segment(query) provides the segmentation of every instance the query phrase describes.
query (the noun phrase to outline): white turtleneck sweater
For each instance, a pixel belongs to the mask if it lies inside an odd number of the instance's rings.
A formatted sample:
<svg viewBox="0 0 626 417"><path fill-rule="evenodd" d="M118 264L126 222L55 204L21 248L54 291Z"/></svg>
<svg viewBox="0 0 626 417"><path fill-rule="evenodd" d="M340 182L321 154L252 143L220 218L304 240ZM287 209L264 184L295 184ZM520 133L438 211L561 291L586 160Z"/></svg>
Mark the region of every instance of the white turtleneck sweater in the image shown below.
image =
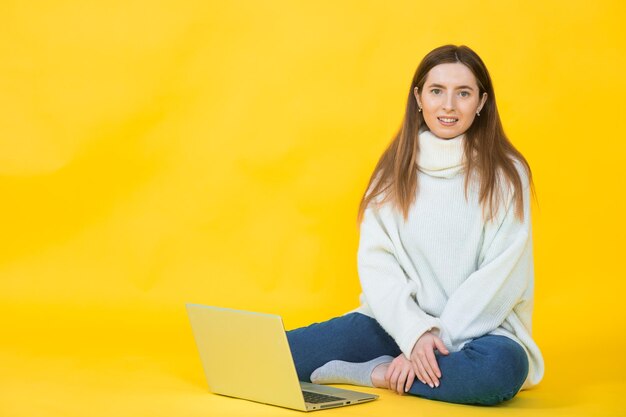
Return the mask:
<svg viewBox="0 0 626 417"><path fill-rule="evenodd" d="M478 200L478 186L470 185L467 201L464 195L464 134L451 139L442 139L427 130L419 134L418 194L405 223L401 212L387 203L378 209L368 206L361 225L358 253L358 272L362 287L361 304L355 311L374 317L395 340L404 354L409 357L415 343L422 334L429 330L439 335L451 352L459 351L468 341L486 334L502 335L517 341L524 347L529 359L529 375L522 389L530 388L541 380L544 368L542 356L531 335L534 272L530 212L529 180L520 163L516 164L524 187L524 222L515 217L513 194L508 186L505 191L505 201L498 212L495 222L485 222Z"/></svg>

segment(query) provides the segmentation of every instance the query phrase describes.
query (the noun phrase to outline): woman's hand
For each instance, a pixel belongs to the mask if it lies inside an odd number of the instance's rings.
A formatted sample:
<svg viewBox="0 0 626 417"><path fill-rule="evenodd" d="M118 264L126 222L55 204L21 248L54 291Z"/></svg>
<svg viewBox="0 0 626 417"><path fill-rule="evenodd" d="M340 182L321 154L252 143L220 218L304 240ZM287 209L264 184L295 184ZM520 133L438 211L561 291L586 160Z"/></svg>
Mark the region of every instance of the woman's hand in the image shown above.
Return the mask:
<svg viewBox="0 0 626 417"><path fill-rule="evenodd" d="M411 354L411 362L416 377L423 383L428 384L431 388L439 386L439 380L442 376L434 352L435 349L446 356L449 352L440 338L430 332L426 332L418 339L413 348Z"/></svg>
<svg viewBox="0 0 626 417"><path fill-rule="evenodd" d="M392 361L385 374L385 379L389 389L396 392L401 395L409 390L415 379L415 375L411 361L406 358L404 354L401 354Z"/></svg>

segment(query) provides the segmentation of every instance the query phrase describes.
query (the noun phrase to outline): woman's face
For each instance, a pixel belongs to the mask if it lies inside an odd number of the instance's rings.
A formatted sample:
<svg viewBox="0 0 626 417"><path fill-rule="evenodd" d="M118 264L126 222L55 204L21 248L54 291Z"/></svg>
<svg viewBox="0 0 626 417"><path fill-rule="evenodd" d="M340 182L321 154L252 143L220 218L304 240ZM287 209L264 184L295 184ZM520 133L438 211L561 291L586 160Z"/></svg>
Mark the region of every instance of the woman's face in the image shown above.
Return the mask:
<svg viewBox="0 0 626 417"><path fill-rule="evenodd" d="M437 136L443 139L453 138L465 132L471 125L476 115L482 108L487 98L487 92L483 93L482 97L479 97L479 91L475 77L469 68L461 63L447 63L435 66L429 71L421 92L415 87L414 92L418 105L422 110L425 121L430 131Z"/></svg>

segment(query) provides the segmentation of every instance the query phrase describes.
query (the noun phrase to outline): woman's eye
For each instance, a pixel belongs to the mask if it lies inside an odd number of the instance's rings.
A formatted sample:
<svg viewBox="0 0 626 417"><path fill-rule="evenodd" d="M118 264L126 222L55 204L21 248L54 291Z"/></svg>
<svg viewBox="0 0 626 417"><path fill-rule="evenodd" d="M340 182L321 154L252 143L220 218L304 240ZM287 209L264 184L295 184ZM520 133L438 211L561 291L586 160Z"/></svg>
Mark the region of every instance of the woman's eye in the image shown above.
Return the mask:
<svg viewBox="0 0 626 417"><path fill-rule="evenodd" d="M467 91L461 91L460 94L463 97L467 97L471 94Z"/></svg>
<svg viewBox="0 0 626 417"><path fill-rule="evenodd" d="M435 94L439 94L440 90L441 89L435 88L430 91Z"/></svg>

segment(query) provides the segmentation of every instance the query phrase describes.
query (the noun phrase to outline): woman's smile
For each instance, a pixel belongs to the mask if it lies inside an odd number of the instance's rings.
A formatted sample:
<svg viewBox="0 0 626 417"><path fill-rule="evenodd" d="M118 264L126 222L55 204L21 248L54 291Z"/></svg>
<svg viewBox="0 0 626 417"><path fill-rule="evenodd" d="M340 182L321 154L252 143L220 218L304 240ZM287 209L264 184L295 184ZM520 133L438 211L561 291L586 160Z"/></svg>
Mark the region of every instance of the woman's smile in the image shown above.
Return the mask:
<svg viewBox="0 0 626 417"><path fill-rule="evenodd" d="M450 117L439 117L437 118L442 125L447 127L452 126L454 126L456 122L458 122L459 119L458 118Z"/></svg>

